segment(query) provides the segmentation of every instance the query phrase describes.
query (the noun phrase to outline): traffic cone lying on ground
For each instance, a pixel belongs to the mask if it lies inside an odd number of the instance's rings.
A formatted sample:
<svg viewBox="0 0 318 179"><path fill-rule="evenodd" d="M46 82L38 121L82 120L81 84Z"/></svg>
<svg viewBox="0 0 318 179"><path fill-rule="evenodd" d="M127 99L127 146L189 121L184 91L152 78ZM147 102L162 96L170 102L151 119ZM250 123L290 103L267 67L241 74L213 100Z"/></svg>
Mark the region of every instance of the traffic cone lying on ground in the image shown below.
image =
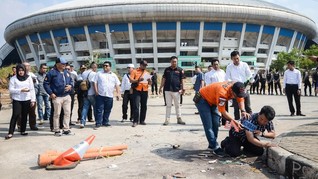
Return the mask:
<svg viewBox="0 0 318 179"><path fill-rule="evenodd" d="M92 135L86 139L87 140L81 142L80 144L76 145L60 155L54 160L53 165L49 165L45 168L49 170L64 169L68 169L75 168L79 162L83 157L85 153L94 139L95 139L95 136L93 135Z"/></svg>
<svg viewBox="0 0 318 179"><path fill-rule="evenodd" d="M106 147L96 148L92 148L88 149L84 155L82 160L95 159L105 157L115 156L123 154L123 151L121 150L125 150L129 147L126 145L119 145L115 146ZM47 151L44 153L39 155L38 158L38 165L41 167L45 167L51 164L58 156L62 154L62 152L54 151Z"/></svg>

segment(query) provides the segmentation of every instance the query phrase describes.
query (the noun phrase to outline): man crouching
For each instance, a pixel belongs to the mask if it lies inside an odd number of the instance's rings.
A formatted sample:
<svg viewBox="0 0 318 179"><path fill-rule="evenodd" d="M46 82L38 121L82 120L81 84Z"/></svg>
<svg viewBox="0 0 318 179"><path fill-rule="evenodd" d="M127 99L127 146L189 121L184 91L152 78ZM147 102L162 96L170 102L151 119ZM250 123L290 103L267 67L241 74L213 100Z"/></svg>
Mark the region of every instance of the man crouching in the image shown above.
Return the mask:
<svg viewBox="0 0 318 179"><path fill-rule="evenodd" d="M241 122L244 129L245 130L235 131L234 127L232 127L229 132L229 137L226 137L221 143L221 148L228 154L232 157L236 157L242 155L241 146L243 146L243 151L257 156L261 156L264 151L264 147L276 146L270 142L263 142L258 139L258 136L275 139L275 134L274 127L272 121L275 116L275 110L270 106L264 106L259 113L252 114L250 118L247 119L242 117Z"/></svg>

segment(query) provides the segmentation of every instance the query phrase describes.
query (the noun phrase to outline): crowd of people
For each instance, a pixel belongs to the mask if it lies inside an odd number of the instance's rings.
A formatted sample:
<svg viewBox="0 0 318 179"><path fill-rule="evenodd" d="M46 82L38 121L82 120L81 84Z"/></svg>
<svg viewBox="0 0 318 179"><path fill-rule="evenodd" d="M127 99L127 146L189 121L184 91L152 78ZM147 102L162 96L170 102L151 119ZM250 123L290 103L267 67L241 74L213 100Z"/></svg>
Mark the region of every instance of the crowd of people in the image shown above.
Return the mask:
<svg viewBox="0 0 318 179"><path fill-rule="evenodd" d="M182 116L180 102L185 91L185 74L183 69L178 66L178 57L172 56L170 60L170 66L164 69L159 90L157 86L158 76L155 68L150 73L147 69L148 64L146 60L140 61L138 69L132 64L127 64L127 73L123 75L121 83L116 73L111 71L112 64L108 61L103 62L103 70L97 71L97 63L91 63L88 70L84 64L80 68L80 75L64 58L58 58L54 67L47 72L48 67L43 63L40 67L37 74L32 74L29 63L18 64L13 70L14 74L10 78L9 90L12 100L13 109L8 134L5 138L9 139L13 137L16 125L21 135L27 135L26 126L28 117L31 130L37 130L35 109L37 105L39 126L45 121L49 121L51 130L55 136L71 135L71 125L75 125L72 121L72 113L76 93L78 102L78 117L76 122L81 129L85 128L87 120L95 123L94 129L98 130L101 126L107 127L111 126L109 118L113 107L113 100L122 98L122 122L130 120L133 128L139 125L146 125L148 89L151 85L152 94L164 94L166 113L163 125L166 126L170 124L171 108L175 106L176 118L176 124L187 125ZM208 143L208 147L215 155L222 156L228 155L237 156L241 154L241 146L247 151L261 156L264 147L274 146L269 142L261 142L258 137L275 138L275 131L272 121L275 116L275 110L270 106L264 106L259 112L253 113L250 97L246 85L251 84L250 94L254 94L256 89L256 94L265 93L265 83L268 83L268 94L272 95L274 86L277 95L286 94L291 115L305 116L301 111L300 101L302 80L300 71L296 69L293 61L288 61L287 69L284 73L281 90L280 74L276 71L268 73L261 72L253 75L247 63L241 61L239 52L234 50L231 54L232 62L227 66L226 71L222 70L218 58L212 61L207 73L203 74L202 70L197 65L195 69L196 77L193 81L195 94L193 100L200 116ZM224 126L227 120L232 126L227 137L218 145L217 139L220 121ZM228 100L232 100L235 115L228 114ZM293 105L293 97L296 103L296 111ZM304 80L310 75L305 74ZM262 86L259 90L259 82ZM317 80L314 85L317 86Z"/></svg>

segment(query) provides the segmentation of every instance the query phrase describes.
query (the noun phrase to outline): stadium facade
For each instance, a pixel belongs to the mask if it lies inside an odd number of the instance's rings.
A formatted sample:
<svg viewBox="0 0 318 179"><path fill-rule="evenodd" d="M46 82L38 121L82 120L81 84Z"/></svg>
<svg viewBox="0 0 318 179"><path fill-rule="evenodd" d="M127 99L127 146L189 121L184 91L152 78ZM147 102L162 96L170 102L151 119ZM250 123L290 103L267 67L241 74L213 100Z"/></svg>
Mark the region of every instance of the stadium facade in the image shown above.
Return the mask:
<svg viewBox="0 0 318 179"><path fill-rule="evenodd" d="M317 29L315 22L309 18L294 11L274 4L259 0L242 0L238 1L228 0L89 0L76 0L49 7L17 20L8 25L4 34L7 42L17 50L22 61L26 60L35 65L43 63L53 65L56 58L62 56L75 66L85 63L89 60L98 58L100 62L110 60L115 68L121 72L126 68L126 64L132 63L136 65L141 60L147 60L150 67L154 67L160 70L170 65L169 58L174 55L179 57L181 67L186 68L192 68L194 63L206 66L210 63L205 63L216 57L224 66L230 62L230 52L236 50L240 51L243 60L248 61L251 66L256 66L260 68L268 68L272 61L276 59L276 54L283 51L288 52L294 48L303 49L307 40L313 39L316 35Z"/></svg>

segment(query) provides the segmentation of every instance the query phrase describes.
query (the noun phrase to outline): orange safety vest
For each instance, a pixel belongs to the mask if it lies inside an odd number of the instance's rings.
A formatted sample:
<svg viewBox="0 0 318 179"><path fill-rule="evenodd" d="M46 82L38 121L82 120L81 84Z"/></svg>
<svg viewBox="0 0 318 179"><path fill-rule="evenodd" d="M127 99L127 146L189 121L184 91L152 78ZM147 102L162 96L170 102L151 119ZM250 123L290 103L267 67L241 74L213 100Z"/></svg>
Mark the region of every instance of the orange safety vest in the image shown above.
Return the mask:
<svg viewBox="0 0 318 179"><path fill-rule="evenodd" d="M216 105L221 113L226 111L225 106L225 102L229 100L235 98L231 89L233 85L236 82L230 81L226 81L224 82L219 82L213 83L207 86L200 89L200 91L199 91L203 99L205 99L212 107L212 105ZM244 98L236 98L238 102L240 102L244 101Z"/></svg>
<svg viewBox="0 0 318 179"><path fill-rule="evenodd" d="M138 80L142 74L143 77L145 74L149 74L150 73L146 70L144 70L144 71L138 68L135 70L133 70L130 76L130 78L134 80ZM148 81L147 83L143 83L139 82L137 87L135 89L138 91L148 91Z"/></svg>

